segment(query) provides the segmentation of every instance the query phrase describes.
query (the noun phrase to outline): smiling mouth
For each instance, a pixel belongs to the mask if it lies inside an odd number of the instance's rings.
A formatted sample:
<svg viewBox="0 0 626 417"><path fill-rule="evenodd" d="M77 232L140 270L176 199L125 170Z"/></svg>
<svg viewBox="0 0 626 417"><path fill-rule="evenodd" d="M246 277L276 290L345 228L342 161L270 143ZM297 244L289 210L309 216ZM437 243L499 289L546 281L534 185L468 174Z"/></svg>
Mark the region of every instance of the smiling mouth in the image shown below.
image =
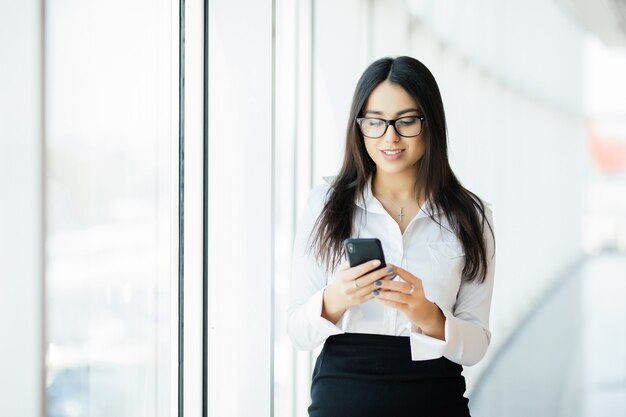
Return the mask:
<svg viewBox="0 0 626 417"><path fill-rule="evenodd" d="M398 149L396 150L384 150L380 151L387 155L396 155L404 151L402 150L404 149Z"/></svg>

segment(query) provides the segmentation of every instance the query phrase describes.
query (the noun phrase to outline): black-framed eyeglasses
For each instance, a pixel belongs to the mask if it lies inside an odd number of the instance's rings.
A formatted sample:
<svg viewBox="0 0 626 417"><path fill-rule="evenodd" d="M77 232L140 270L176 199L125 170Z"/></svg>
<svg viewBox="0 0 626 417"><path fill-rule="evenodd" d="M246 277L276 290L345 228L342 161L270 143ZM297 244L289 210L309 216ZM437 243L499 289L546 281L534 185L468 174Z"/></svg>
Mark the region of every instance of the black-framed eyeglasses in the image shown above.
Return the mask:
<svg viewBox="0 0 626 417"><path fill-rule="evenodd" d="M369 138L379 138L385 135L389 125L393 126L397 134L403 137L415 137L420 135L422 128L423 121L425 120L425 116L422 115L418 116L407 116L396 119L366 118L357 118L356 121L363 135Z"/></svg>

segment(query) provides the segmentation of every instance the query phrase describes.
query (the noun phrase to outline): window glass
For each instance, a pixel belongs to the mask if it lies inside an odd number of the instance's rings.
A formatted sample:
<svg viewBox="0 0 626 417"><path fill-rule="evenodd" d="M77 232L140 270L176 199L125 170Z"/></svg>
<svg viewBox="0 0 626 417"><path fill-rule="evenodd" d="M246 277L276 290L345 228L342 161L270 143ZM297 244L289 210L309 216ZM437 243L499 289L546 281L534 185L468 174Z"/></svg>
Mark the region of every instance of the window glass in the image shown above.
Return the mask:
<svg viewBox="0 0 626 417"><path fill-rule="evenodd" d="M115 417L168 416L175 400L176 327L173 320L176 302L177 234L176 205L178 200L174 162L177 158L173 75L176 65L172 51L172 4L165 0L86 2L71 0L46 1L45 30L45 109L46 258L47 415L57 417Z"/></svg>

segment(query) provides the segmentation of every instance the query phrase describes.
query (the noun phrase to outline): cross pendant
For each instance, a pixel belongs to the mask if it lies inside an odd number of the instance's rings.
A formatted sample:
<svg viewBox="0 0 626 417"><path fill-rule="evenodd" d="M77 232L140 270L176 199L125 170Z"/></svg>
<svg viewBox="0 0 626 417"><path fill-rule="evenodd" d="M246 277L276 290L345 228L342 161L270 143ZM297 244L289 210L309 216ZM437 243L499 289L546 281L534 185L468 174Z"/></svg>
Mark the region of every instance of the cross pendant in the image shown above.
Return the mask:
<svg viewBox="0 0 626 417"><path fill-rule="evenodd" d="M401 208L400 213L398 215L400 218L400 222L404 221L403 220L403 218L405 215L403 212L403 208Z"/></svg>

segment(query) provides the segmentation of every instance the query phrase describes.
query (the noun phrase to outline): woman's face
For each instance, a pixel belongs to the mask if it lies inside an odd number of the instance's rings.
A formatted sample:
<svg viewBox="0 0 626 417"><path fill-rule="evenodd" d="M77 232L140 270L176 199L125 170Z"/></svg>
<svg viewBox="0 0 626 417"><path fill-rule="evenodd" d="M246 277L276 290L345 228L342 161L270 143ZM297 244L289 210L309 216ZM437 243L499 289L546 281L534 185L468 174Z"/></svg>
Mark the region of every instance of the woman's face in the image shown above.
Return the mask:
<svg viewBox="0 0 626 417"><path fill-rule="evenodd" d="M377 170L389 173L417 172L419 163L425 152L425 130L422 125L421 133L414 137L401 137L391 124L383 136L377 139L364 137L365 145L368 153L377 166ZM366 103L362 117L366 118L395 119L402 117L421 115L416 102L402 87L389 81L385 80L372 91Z"/></svg>

